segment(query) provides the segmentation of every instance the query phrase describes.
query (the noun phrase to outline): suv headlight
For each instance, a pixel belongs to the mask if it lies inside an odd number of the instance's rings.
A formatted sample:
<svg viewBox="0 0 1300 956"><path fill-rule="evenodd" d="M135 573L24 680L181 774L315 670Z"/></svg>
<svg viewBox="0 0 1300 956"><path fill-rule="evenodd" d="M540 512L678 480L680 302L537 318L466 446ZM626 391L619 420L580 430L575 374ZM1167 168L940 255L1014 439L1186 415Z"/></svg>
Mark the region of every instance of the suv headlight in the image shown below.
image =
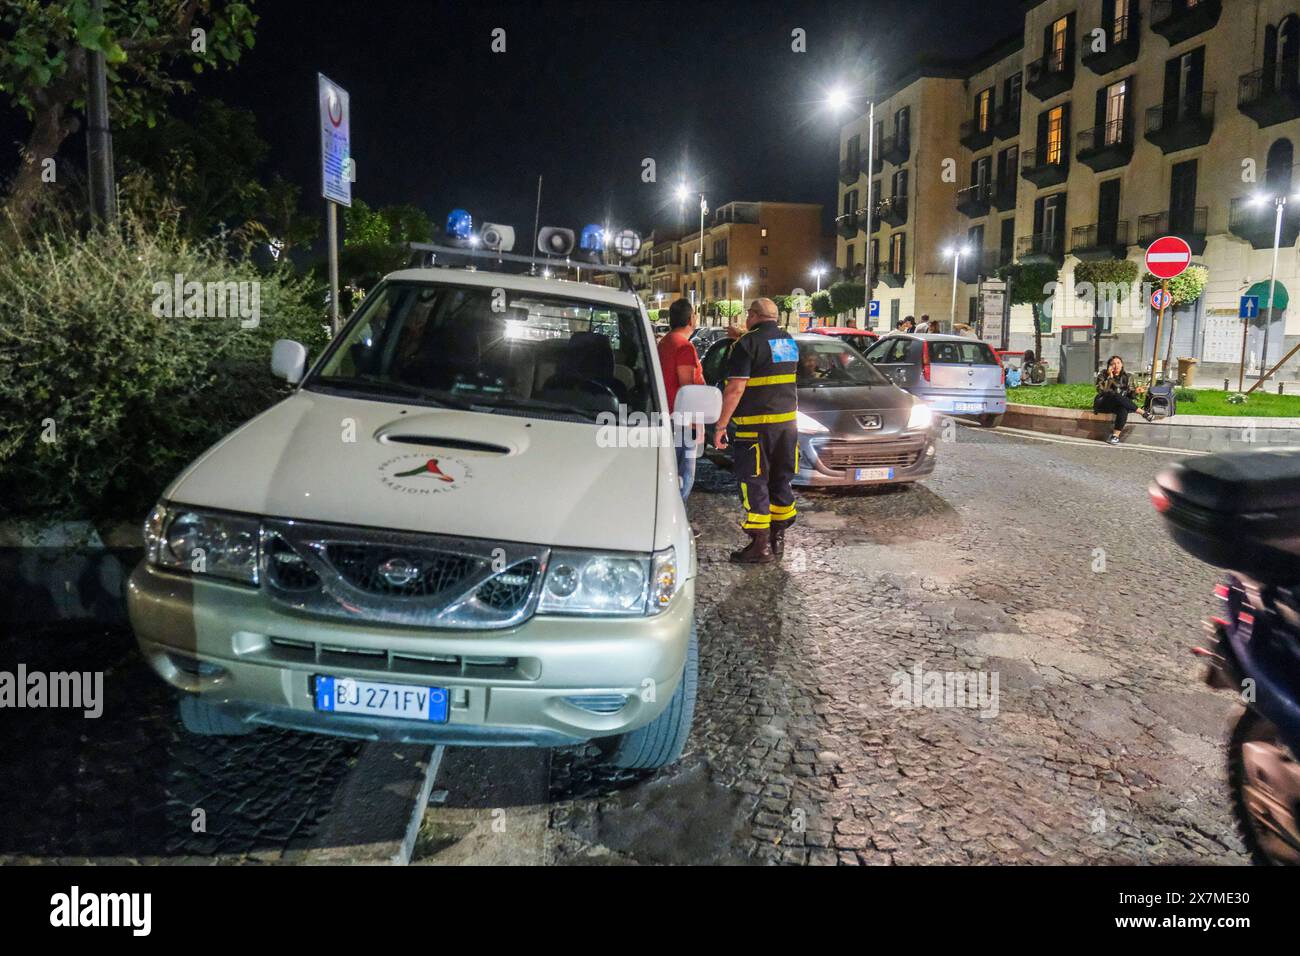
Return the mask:
<svg viewBox="0 0 1300 956"><path fill-rule="evenodd" d="M543 587L538 613L627 616L659 613L669 605L678 588L678 574L674 548L643 557L626 554L553 550Z"/></svg>
<svg viewBox="0 0 1300 956"><path fill-rule="evenodd" d="M922 402L918 402L913 405L911 409L907 426L908 429L915 429L928 428L932 424L933 416L931 410L928 405Z"/></svg>
<svg viewBox="0 0 1300 956"><path fill-rule="evenodd" d="M259 522L255 518L207 512L198 509L158 504L146 520L144 530L147 559L152 566L214 576L255 585L259 583Z"/></svg>

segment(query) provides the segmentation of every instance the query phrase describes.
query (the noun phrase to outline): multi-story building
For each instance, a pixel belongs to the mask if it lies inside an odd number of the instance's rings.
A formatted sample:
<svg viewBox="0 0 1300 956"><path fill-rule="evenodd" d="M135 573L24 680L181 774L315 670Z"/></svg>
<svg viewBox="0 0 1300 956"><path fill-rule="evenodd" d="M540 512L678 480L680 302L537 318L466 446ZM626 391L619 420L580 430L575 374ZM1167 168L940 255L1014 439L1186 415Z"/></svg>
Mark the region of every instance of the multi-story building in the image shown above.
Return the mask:
<svg viewBox="0 0 1300 956"><path fill-rule="evenodd" d="M878 203L871 240L879 249L880 326L890 327L897 313L948 317L953 263L938 252L963 236L974 251L962 260L957 285L958 320L975 317L979 283L1009 260L1058 264L1059 289L1043 322L1044 357L1053 363L1063 327L1094 324L1101 329L1103 353L1118 352L1132 366L1151 362L1156 316L1140 295L1103 308L1075 293L1077 264L1096 259L1129 259L1142 268L1145 248L1162 234L1181 235L1209 274L1204 293L1193 303L1165 315L1162 358L1171 333L1173 355L1201 359L1203 371L1217 380L1234 373L1242 353L1241 297L1258 294L1262 317L1248 328L1247 366L1270 365L1300 339L1300 318L1286 319L1287 291L1300 282L1300 204L1291 198L1294 144L1300 133L1300 4L1293 0L1043 0L1027 3L1020 36L959 70L913 76L876 101L884 146L897 142L897 114L907 108L912 139L931 146L909 154L881 149L878 160L884 202L901 199L910 206L904 226L891 223ZM865 147L865 117L845 125L841 138L840 212L863 220L854 190L865 196L865 176L848 177ZM842 218L836 265L850 272L859 265L867 237ZM1034 339L1033 317L1027 306L1012 310L1008 345L1021 350ZM1268 302L1275 224L1281 222L1275 302Z"/></svg>
<svg viewBox="0 0 1300 956"><path fill-rule="evenodd" d="M700 260L700 229L685 234L677 244L679 276L676 293L697 303L783 294L811 285L813 268L820 262L828 261L832 251L830 238L823 235L821 204L766 202L729 202L713 210L703 230L703 264Z"/></svg>

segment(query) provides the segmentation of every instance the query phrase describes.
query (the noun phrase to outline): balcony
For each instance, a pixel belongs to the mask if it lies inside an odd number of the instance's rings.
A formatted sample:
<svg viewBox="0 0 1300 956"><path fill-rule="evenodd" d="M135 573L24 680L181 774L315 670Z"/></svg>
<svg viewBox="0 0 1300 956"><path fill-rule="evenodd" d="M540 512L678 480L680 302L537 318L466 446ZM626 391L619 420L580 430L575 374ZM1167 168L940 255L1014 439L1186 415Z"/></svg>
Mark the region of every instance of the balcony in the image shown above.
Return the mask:
<svg viewBox="0 0 1300 956"><path fill-rule="evenodd" d="M1018 178L1011 174L994 184L994 191L991 198L991 205L1001 211L1012 210L1016 207Z"/></svg>
<svg viewBox="0 0 1300 956"><path fill-rule="evenodd" d="M1203 145L1209 141L1214 125L1215 94L1211 91L1188 97L1179 103L1168 103L1148 109L1146 116L1146 139L1159 147L1165 154Z"/></svg>
<svg viewBox="0 0 1300 956"><path fill-rule="evenodd" d="M1063 136L1061 142L1054 147L1041 147L1024 151L1021 156L1021 176L1041 188L1064 183L1068 175L1068 137Z"/></svg>
<svg viewBox="0 0 1300 956"><path fill-rule="evenodd" d="M1121 259L1126 257L1130 232L1128 220L1119 221L1088 225L1074 228L1071 235L1071 254L1081 260Z"/></svg>
<svg viewBox="0 0 1300 956"><path fill-rule="evenodd" d="M885 137L882 142L880 152L882 159L895 165L900 165L907 161L910 153L910 132L905 131L901 133Z"/></svg>
<svg viewBox="0 0 1300 956"><path fill-rule="evenodd" d="M972 119L962 122L960 130L960 143L971 151L977 151L991 145L994 139L994 135L991 117L986 116L983 121L977 118Z"/></svg>
<svg viewBox="0 0 1300 956"><path fill-rule="evenodd" d="M1132 159L1133 147L1132 122L1127 118L1121 118L1079 133L1077 141L1077 160L1099 173L1126 164Z"/></svg>
<svg viewBox="0 0 1300 956"><path fill-rule="evenodd" d="M1229 232L1250 242L1254 249L1272 249L1276 224L1276 207L1272 202L1254 203L1247 197L1232 198L1230 205ZM1300 236L1300 208L1290 202L1284 209L1279 246L1283 248L1292 247Z"/></svg>
<svg viewBox="0 0 1300 956"><path fill-rule="evenodd" d="M1186 241L1196 255L1203 253L1206 245L1208 214L1207 206L1172 211L1166 211L1140 216L1137 244L1143 247L1148 246L1156 239L1166 235L1174 235Z"/></svg>
<svg viewBox="0 0 1300 956"><path fill-rule="evenodd" d="M1018 137L1021 123L1021 100L1018 96L1011 101L998 104L994 113L993 131L997 139L1012 139Z"/></svg>
<svg viewBox="0 0 1300 956"><path fill-rule="evenodd" d="M1141 26L1139 13L1135 8L1130 15L1116 18L1108 24L1102 24L1101 28L1105 33L1106 46L1101 52L1092 52L1090 43L1088 52L1082 53L1081 62L1096 74L1103 75L1133 63L1137 58L1140 46ZM1132 7L1137 8L1135 2Z"/></svg>
<svg viewBox="0 0 1300 956"><path fill-rule="evenodd" d="M839 167L839 178L842 183L847 186L853 185L858 179L861 174L861 164L859 156L851 155L840 160Z"/></svg>
<svg viewBox="0 0 1300 956"><path fill-rule="evenodd" d="M857 213L850 213L837 216L835 222L837 235L843 239L850 240L856 237L859 228Z"/></svg>
<svg viewBox="0 0 1300 956"><path fill-rule="evenodd" d="M958 271L958 279L963 283L974 284L985 278L995 276L999 268L1004 264L1001 250L981 250L971 255L965 256L961 259Z"/></svg>
<svg viewBox="0 0 1300 956"><path fill-rule="evenodd" d="M1026 89L1040 100L1047 100L1068 90L1073 85L1074 71L1074 47L1072 43L1058 50L1051 51L1028 65Z"/></svg>
<svg viewBox="0 0 1300 956"><path fill-rule="evenodd" d="M880 143L876 143L874 160L871 164L870 172L868 170L865 152L861 154L859 161L859 166L862 173L868 175L877 175L883 170L883 163L880 153Z"/></svg>
<svg viewBox="0 0 1300 956"><path fill-rule="evenodd" d="M956 209L970 219L987 215L990 209L993 192L993 185L990 181L969 186L958 191L956 199Z"/></svg>
<svg viewBox="0 0 1300 956"><path fill-rule="evenodd" d="M1017 242L1017 258L1023 262L1051 262L1062 263L1064 259L1064 233L1043 233L1020 238Z"/></svg>
<svg viewBox="0 0 1300 956"><path fill-rule="evenodd" d="M1295 69L1284 70L1286 78L1279 88L1271 75L1266 77L1262 69L1242 75L1239 81L1238 107L1241 112L1251 118L1262 128L1300 117L1300 86L1295 79Z"/></svg>
<svg viewBox="0 0 1300 956"><path fill-rule="evenodd" d="M906 272L902 266L886 263L881 271L876 275L882 284L891 288L900 288L906 283Z"/></svg>
<svg viewBox="0 0 1300 956"><path fill-rule="evenodd" d="M908 201L906 196L881 198L877 206L876 213L880 221L896 227L906 223L908 216Z"/></svg>
<svg viewBox="0 0 1300 956"><path fill-rule="evenodd" d="M868 210L865 206L857 210L856 217L857 229L864 232L868 230ZM873 230L878 227L879 222L869 223Z"/></svg>
<svg viewBox="0 0 1300 956"><path fill-rule="evenodd" d="M1185 0L1153 0L1151 7L1151 30L1166 38L1170 45L1174 45L1213 28L1218 22L1222 9L1222 0L1200 0L1191 5Z"/></svg>

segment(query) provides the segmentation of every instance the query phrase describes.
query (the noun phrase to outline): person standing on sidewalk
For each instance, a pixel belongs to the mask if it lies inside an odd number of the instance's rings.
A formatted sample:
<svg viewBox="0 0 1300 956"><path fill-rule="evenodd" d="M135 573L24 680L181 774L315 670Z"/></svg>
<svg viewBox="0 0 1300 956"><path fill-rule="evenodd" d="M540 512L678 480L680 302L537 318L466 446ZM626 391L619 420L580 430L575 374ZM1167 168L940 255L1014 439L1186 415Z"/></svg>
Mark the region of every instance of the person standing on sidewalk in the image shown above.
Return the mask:
<svg viewBox="0 0 1300 956"><path fill-rule="evenodd" d="M715 427L715 447L725 449L729 443L728 424L735 423L733 459L744 513L741 527L751 539L747 546L729 555L734 563L767 563L781 557L785 532L797 516L791 482L797 471L797 402L796 379L799 351L793 338L777 325L777 305L769 298L759 298L749 306L746 322L749 331L732 346L727 362L727 378L720 417Z"/></svg>
<svg viewBox="0 0 1300 956"><path fill-rule="evenodd" d="M1107 440L1107 444L1118 445L1129 414L1139 410L1134 398L1146 391L1145 386L1134 386L1119 356L1115 355L1108 360L1106 368L1099 373L1096 380L1096 392L1093 405L1093 412L1114 415L1113 432ZM1149 422L1155 419L1149 411L1143 410L1139 413Z"/></svg>
<svg viewBox="0 0 1300 956"><path fill-rule="evenodd" d="M705 384L699 354L689 339L696 327L696 312L688 299L680 298L669 307L669 331L659 342L657 347L667 396L669 413L674 412L676 394L681 386L693 384ZM677 468L682 499L686 500L693 488L699 444L703 437L701 429L697 434L697 426L679 430L682 437L676 448Z"/></svg>

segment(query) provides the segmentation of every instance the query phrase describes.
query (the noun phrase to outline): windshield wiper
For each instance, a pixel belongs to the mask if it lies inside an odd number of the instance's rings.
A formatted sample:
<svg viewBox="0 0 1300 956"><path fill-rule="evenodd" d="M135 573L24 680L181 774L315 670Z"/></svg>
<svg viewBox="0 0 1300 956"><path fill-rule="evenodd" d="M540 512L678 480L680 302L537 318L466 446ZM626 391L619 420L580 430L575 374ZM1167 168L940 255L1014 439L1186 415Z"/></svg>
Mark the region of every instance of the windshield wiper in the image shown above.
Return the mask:
<svg viewBox="0 0 1300 956"><path fill-rule="evenodd" d="M500 396L480 403L486 406L497 408L506 408L524 410L548 411L579 416L586 420L594 420L595 416L599 414L598 410L567 405L562 403L513 398L508 396Z"/></svg>
<svg viewBox="0 0 1300 956"><path fill-rule="evenodd" d="M472 410L473 406L464 400L452 397L441 391L426 389L402 383L361 377L321 377L314 380L313 384L350 390L363 391L381 395L402 395L437 405L464 410Z"/></svg>

